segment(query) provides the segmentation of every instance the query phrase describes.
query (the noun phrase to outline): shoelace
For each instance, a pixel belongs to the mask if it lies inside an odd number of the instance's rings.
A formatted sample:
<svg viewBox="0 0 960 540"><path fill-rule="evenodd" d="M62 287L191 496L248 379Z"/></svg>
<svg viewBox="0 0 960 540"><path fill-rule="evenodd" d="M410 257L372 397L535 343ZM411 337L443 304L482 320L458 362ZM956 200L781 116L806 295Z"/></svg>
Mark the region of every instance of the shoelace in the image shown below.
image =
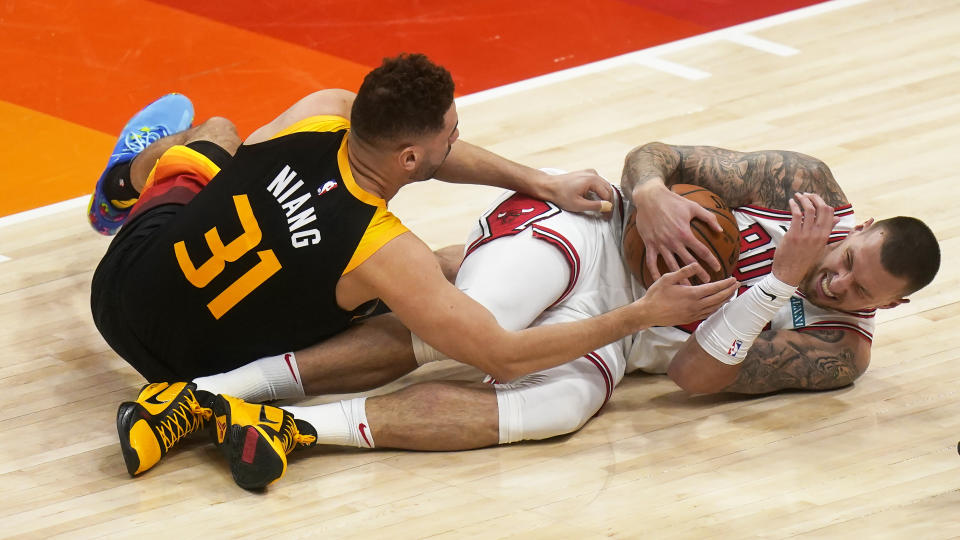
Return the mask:
<svg viewBox="0 0 960 540"><path fill-rule="evenodd" d="M191 392L188 393L184 401L171 413L162 420L158 428L158 433L166 451L170 449L176 442L186 435L195 431L202 427L205 421L210 419L213 409L201 407Z"/></svg>
<svg viewBox="0 0 960 540"><path fill-rule="evenodd" d="M300 433L292 416L284 418L284 422L281 428L280 440L286 454L288 454L299 445L310 445L316 441L316 437L309 435L304 435Z"/></svg>
<svg viewBox="0 0 960 540"><path fill-rule="evenodd" d="M150 144L168 135L168 130L163 126L154 126L152 127L143 127L138 130L131 132L125 137L124 144L127 150L133 153L140 153Z"/></svg>

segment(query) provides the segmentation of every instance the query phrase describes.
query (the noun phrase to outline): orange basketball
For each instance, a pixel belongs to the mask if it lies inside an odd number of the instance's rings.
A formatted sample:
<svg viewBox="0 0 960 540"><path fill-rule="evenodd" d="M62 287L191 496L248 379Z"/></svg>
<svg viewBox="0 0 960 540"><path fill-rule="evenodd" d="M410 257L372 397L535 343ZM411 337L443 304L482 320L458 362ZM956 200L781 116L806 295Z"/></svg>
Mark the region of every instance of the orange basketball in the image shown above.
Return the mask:
<svg viewBox="0 0 960 540"><path fill-rule="evenodd" d="M717 195L703 187L686 184L677 184L670 187L671 191L699 204L716 215L723 232L716 232L700 219L694 219L691 223L691 230L698 239L710 248L722 267L720 271L713 271L711 267L698 258L697 260L710 275L712 281L724 279L731 275L739 256L739 231L733 214L724 201ZM634 276L648 289L653 282L645 263L645 246L635 227L635 209L627 218L630 225L625 231L623 241L623 250L625 259ZM661 274L669 272L661 256L658 260L658 268ZM700 278L693 277L691 283L700 285Z"/></svg>

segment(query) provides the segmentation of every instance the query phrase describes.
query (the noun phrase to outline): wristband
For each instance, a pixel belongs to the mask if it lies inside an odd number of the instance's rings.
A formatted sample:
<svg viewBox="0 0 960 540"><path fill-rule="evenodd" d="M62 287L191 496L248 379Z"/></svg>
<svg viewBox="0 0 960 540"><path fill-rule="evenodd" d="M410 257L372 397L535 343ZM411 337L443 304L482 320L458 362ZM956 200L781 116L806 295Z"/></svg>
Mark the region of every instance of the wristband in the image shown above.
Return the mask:
<svg viewBox="0 0 960 540"><path fill-rule="evenodd" d="M742 362L753 343L765 326L788 301L797 288L784 283L770 273L742 295L728 302L699 325L694 334L701 348L720 362L730 365L736 365Z"/></svg>

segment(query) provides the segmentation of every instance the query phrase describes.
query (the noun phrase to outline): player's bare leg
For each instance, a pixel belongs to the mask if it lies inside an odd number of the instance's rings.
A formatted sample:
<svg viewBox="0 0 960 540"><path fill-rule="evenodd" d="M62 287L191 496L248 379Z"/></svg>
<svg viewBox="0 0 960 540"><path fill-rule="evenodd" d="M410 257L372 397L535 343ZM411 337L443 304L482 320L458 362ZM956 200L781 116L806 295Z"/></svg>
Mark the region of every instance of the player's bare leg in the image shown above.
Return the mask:
<svg viewBox="0 0 960 540"><path fill-rule="evenodd" d="M220 117L212 117L205 122L181 132L173 134L155 141L134 158L130 165L130 180L132 185L137 192L142 192L148 176L160 156L170 148L177 145L184 145L197 141L208 141L218 145L228 152L231 156L235 153L241 142L235 127L228 119Z"/></svg>
<svg viewBox="0 0 960 540"><path fill-rule="evenodd" d="M366 399L366 411L376 445L380 447L441 451L480 448L495 445L499 443L498 406L496 392L491 385L462 382L428 382L411 386L394 393Z"/></svg>
<svg viewBox="0 0 960 540"><path fill-rule="evenodd" d="M296 353L296 357L306 395L319 395L335 393L350 393L373 389L388 383L414 370L417 366L411 342L411 334L396 317L389 313L368 319L321 343Z"/></svg>
<svg viewBox="0 0 960 540"><path fill-rule="evenodd" d="M596 413L609 397L610 390L622 376L625 363L623 351L619 344L611 344L590 355L510 383L493 385L458 381L439 381L416 384L386 395L354 398L315 406L283 408L306 426L317 444L353 446L363 448L383 447L433 451L466 450L526 440L544 439L578 430Z"/></svg>

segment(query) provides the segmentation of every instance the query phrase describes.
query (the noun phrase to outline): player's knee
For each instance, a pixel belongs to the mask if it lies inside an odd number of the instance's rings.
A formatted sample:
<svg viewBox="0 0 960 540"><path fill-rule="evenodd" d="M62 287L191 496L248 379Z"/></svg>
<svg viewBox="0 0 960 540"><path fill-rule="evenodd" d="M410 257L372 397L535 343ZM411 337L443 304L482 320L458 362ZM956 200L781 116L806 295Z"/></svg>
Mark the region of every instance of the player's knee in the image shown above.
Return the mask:
<svg viewBox="0 0 960 540"><path fill-rule="evenodd" d="M561 380L554 380L545 385L524 386L525 380L521 380L519 384L503 385L497 389L500 424L500 444L524 440L538 440L567 434L577 431L598 411L605 401L606 393L604 383L585 378L569 377ZM543 375L535 374L529 377L537 377Z"/></svg>
<svg viewBox="0 0 960 540"><path fill-rule="evenodd" d="M209 141L221 147L232 155L241 144L241 140L235 126L229 119L222 117L212 117L191 129L188 137L184 144L197 141Z"/></svg>

